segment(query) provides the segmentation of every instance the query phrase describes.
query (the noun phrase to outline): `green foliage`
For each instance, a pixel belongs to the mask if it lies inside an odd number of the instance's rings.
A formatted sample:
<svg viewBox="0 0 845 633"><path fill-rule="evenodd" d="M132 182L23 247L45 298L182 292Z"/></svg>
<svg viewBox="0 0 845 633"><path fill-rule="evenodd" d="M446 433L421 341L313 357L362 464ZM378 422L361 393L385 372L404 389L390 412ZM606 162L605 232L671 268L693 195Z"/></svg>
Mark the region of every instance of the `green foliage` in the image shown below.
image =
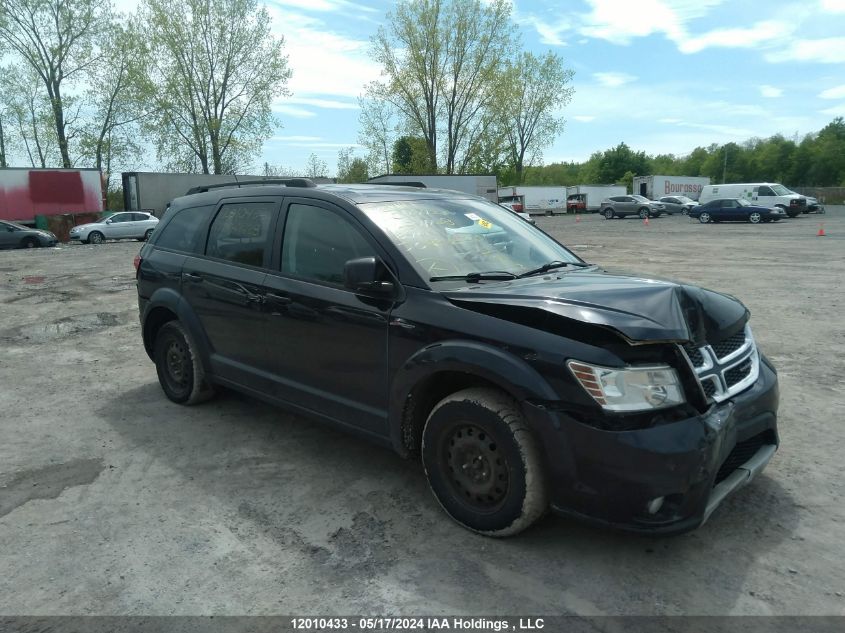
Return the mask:
<svg viewBox="0 0 845 633"><path fill-rule="evenodd" d="M327 177L328 166L326 162L318 157L315 153L311 153L306 163L305 170L305 177L310 178L323 178Z"/></svg>
<svg viewBox="0 0 845 633"><path fill-rule="evenodd" d="M336 179L340 183L361 183L366 182L369 178L368 167L367 163L363 158L354 156L354 149L350 147L339 151L338 154Z"/></svg>
<svg viewBox="0 0 845 633"><path fill-rule="evenodd" d="M424 174L431 173L428 157L426 142L424 138L409 136L403 136L394 141L392 156L392 173L399 174Z"/></svg>

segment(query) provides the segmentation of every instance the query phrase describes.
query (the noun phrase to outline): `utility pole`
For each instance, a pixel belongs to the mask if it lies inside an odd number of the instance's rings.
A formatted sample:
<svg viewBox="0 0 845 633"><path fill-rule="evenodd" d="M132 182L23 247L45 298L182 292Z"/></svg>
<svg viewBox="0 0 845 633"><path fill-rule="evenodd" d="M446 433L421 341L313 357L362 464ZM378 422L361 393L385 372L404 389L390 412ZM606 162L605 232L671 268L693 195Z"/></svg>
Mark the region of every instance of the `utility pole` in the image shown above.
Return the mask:
<svg viewBox="0 0 845 633"><path fill-rule="evenodd" d="M726 184L726 179L727 161L728 151L727 146L726 144L723 148L724 152L724 157L723 178L723 184Z"/></svg>
<svg viewBox="0 0 845 633"><path fill-rule="evenodd" d="M8 167L6 157L5 144L5 140L3 126L2 115L0 115L0 168L4 168Z"/></svg>

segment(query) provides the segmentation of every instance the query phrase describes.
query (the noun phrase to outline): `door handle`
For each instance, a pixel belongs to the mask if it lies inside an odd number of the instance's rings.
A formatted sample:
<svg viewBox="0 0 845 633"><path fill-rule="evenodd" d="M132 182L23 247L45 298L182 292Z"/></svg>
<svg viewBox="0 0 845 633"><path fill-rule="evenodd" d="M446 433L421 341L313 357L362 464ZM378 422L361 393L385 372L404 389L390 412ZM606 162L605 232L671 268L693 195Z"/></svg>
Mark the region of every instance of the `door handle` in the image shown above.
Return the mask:
<svg viewBox="0 0 845 633"><path fill-rule="evenodd" d="M199 273L193 272L189 272L187 273L183 273L183 279L194 282L200 282L204 279Z"/></svg>
<svg viewBox="0 0 845 633"><path fill-rule="evenodd" d="M246 297L246 301L249 303L258 304L262 304L265 302L265 298L263 296L255 294L248 294Z"/></svg>

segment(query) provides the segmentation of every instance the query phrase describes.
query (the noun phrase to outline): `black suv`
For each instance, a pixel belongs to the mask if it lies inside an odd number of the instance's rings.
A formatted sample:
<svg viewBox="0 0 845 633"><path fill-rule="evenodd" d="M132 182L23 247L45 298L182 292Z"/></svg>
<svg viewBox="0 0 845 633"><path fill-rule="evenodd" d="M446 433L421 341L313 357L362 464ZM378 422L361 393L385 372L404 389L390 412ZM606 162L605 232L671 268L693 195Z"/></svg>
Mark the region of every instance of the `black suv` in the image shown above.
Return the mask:
<svg viewBox="0 0 845 633"><path fill-rule="evenodd" d="M407 457L420 457L435 496L452 519L473 530L498 537L522 531L550 509L556 512L630 530L668 533L689 530L703 523L725 496L748 482L765 466L777 448L778 377L751 337L748 311L737 299L693 286L610 273L583 261L541 230L496 204L460 192L377 185L323 185L297 180L273 184L216 186L176 199L136 260L142 338L168 399L190 405L210 397L218 386L229 387L372 438Z"/></svg>

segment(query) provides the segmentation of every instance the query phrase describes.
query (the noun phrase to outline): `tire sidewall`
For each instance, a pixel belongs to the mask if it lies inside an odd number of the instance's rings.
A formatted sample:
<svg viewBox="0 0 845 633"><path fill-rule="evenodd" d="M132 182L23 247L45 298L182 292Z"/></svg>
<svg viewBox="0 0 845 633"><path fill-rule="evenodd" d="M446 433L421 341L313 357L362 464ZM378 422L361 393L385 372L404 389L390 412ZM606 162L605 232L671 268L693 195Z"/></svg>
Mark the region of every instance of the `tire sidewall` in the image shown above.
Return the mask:
<svg viewBox="0 0 845 633"><path fill-rule="evenodd" d="M522 516L527 490L525 459L508 425L493 411L472 400L460 400L448 402L436 408L429 418L423 431L422 450L422 462L431 487L441 506L455 521L472 530L483 533L494 533L508 528ZM447 467L441 464L441 459L445 459L445 453L442 448L453 430L463 423L468 423L478 426L494 441L506 460L509 480L509 488L504 500L494 511L483 513L458 500L454 488L446 479Z"/></svg>
<svg viewBox="0 0 845 633"><path fill-rule="evenodd" d="M749 222L752 223L759 223L762 219L762 215L758 212L752 212L749 216ZM755 217L756 215L756 220L754 219Z"/></svg>
<svg viewBox="0 0 845 633"><path fill-rule="evenodd" d="M645 219L649 217L651 214L649 210L645 208L640 208L638 212L638 214L641 219Z"/></svg>
<svg viewBox="0 0 845 633"><path fill-rule="evenodd" d="M605 209L603 212L604 217L609 220L614 218L614 211L611 209Z"/></svg>
<svg viewBox="0 0 845 633"><path fill-rule="evenodd" d="M699 222L703 224L706 224L710 222L711 216L707 213L703 213L699 215Z"/></svg>

